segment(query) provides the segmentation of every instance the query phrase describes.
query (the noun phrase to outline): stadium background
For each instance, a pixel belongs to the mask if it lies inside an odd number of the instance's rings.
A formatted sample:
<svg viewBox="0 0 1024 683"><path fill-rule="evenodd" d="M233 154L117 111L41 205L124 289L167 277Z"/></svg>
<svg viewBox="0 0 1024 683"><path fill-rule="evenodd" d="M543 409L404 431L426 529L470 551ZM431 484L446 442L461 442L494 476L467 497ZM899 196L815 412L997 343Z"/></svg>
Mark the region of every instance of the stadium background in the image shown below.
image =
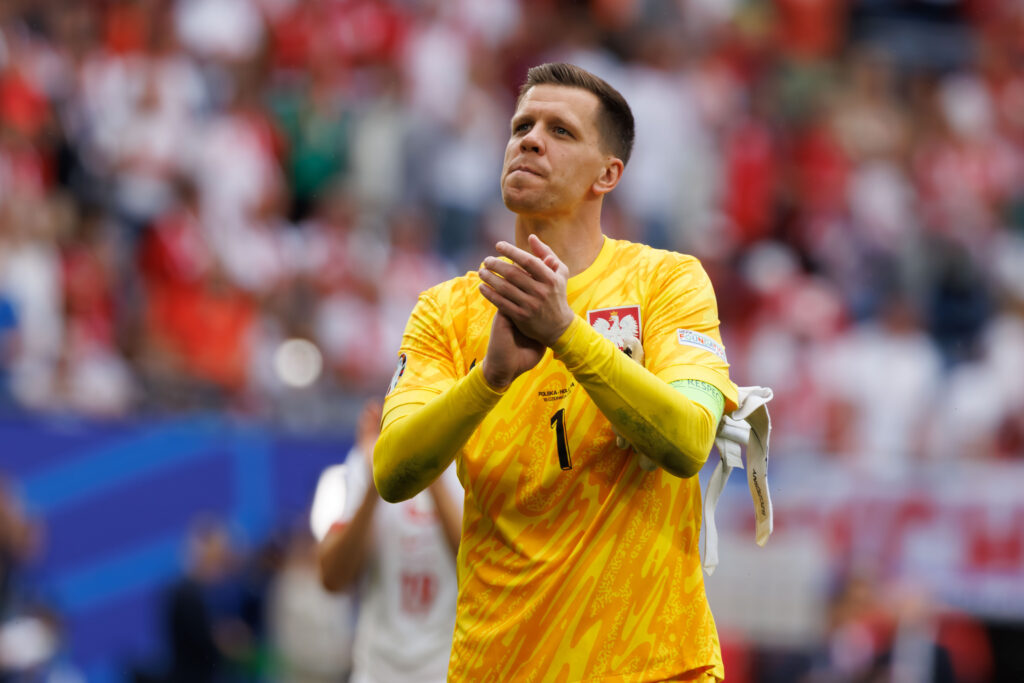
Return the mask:
<svg viewBox="0 0 1024 683"><path fill-rule="evenodd" d="M1011 0L488 0L2 0L0 4L0 470L0 614L9 628L28 614L56 627L61 639L47 679L119 682L159 665L166 652L161 612L166 587L184 572L190 533L221 522L228 531L249 599L248 680L286 678L286 648L310 623L272 623L263 610L284 574L307 581L305 519L318 472L345 457L359 405L386 388L402 327L420 289L475 265L511 227L496 181L516 85L530 64L558 59L589 67L621 89L637 114L637 147L624 180L605 209L606 232L699 255L717 287L726 343L737 383L773 386L772 481L778 528L766 549L753 546L752 515L741 473L734 475L721 507L722 565L707 584L726 647L731 682L842 680L887 634L930 633L950 652L960 681L1024 681L1024 107L1024 6ZM10 650L26 630L0 629L0 665Z"/></svg>

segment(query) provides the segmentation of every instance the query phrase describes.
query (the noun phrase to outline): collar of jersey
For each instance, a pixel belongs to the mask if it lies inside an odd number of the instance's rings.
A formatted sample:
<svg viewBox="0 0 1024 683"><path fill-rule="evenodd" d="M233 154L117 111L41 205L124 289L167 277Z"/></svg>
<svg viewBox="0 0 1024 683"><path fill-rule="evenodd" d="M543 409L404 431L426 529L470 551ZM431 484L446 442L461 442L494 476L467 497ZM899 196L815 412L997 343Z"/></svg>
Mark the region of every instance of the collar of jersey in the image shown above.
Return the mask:
<svg viewBox="0 0 1024 683"><path fill-rule="evenodd" d="M612 257L616 240L604 236L601 250L596 259L583 271L570 278L567 282L567 296L571 299L584 290L605 272L606 268Z"/></svg>

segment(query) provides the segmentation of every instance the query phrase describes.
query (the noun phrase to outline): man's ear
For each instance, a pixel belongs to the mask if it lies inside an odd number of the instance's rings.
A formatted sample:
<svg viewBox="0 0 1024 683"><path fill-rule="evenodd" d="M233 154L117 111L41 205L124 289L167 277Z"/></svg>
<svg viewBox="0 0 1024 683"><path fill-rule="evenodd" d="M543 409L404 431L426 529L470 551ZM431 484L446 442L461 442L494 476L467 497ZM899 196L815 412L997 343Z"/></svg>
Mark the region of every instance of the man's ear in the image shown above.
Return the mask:
<svg viewBox="0 0 1024 683"><path fill-rule="evenodd" d="M595 194L603 196L615 188L620 180L624 169L624 164L618 157L608 157L604 166L600 174L593 184L592 189Z"/></svg>

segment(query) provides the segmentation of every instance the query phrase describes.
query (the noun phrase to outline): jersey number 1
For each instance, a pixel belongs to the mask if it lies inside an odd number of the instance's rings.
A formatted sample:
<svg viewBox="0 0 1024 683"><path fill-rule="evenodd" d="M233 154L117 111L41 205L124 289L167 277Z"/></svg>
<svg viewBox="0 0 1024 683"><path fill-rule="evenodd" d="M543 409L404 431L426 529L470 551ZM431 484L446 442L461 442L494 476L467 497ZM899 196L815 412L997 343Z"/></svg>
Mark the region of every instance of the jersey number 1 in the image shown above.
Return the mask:
<svg viewBox="0 0 1024 683"><path fill-rule="evenodd" d="M568 470L572 469L572 465L564 422L564 415L565 409L561 408L552 417L549 425L554 427L556 432L556 438L559 463L562 470Z"/></svg>

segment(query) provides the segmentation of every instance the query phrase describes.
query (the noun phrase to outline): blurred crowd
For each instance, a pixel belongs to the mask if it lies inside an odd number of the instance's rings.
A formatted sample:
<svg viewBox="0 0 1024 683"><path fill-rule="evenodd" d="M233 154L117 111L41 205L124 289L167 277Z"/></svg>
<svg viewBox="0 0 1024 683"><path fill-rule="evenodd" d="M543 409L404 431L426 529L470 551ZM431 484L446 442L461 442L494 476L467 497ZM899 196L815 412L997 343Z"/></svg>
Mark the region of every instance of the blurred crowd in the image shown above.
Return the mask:
<svg viewBox="0 0 1024 683"><path fill-rule="evenodd" d="M196 519L188 536L182 575L162 590L154 626L160 645L149 658L123 663L127 680L138 683L335 683L346 680L351 669L356 606L354 592L328 593L322 586L316 564L315 542L305 526L281 530L256 548L247 547L223 520L214 517Z"/></svg>
<svg viewBox="0 0 1024 683"><path fill-rule="evenodd" d="M513 224L500 202L497 179L517 85L532 64L563 59L591 69L621 89L637 115L637 147L622 183L605 206L606 233L700 256L715 283L734 379L774 388L775 447L786 452L846 456L876 474L896 475L916 458L1024 456L1024 193L1024 6L1009 0L674 0L489 0L0 0L0 404L11 410L66 411L104 416L213 409L316 427L337 424L339 411L385 389L404 324L420 290L476 266Z"/></svg>
<svg viewBox="0 0 1024 683"><path fill-rule="evenodd" d="M115 655L116 680L126 683L337 683L357 679L354 652L360 609L367 609L367 584L359 582L333 593L324 589L315 541L304 518L291 521L255 544L223 517L197 513L183 537L180 572L155 589L148 630L153 637L150 648ZM799 649L764 646L727 629L722 634L723 652L730 683L988 683L1014 680L1012 671L997 671L995 643L983 622L934 598L921 581L884 578L869 571L839 572L830 590L819 636ZM36 557L45 551L45 521L28 514L15 487L0 479L0 683L85 683L91 679L76 657L83 654L69 634L65 620L37 574Z"/></svg>
<svg viewBox="0 0 1024 683"><path fill-rule="evenodd" d="M255 544L243 540L243 534L224 518L197 513L183 537L181 571L165 584L154 587L148 625L153 641L149 649L114 655L118 681L128 683L336 683L346 680L351 666L357 603L354 591L331 594L323 588L317 567L315 541L304 521L284 525ZM52 587L40 573L38 561L46 551L46 521L30 514L14 485L0 477L0 683L85 683L92 679L76 659L83 657L81 643L75 643Z"/></svg>

